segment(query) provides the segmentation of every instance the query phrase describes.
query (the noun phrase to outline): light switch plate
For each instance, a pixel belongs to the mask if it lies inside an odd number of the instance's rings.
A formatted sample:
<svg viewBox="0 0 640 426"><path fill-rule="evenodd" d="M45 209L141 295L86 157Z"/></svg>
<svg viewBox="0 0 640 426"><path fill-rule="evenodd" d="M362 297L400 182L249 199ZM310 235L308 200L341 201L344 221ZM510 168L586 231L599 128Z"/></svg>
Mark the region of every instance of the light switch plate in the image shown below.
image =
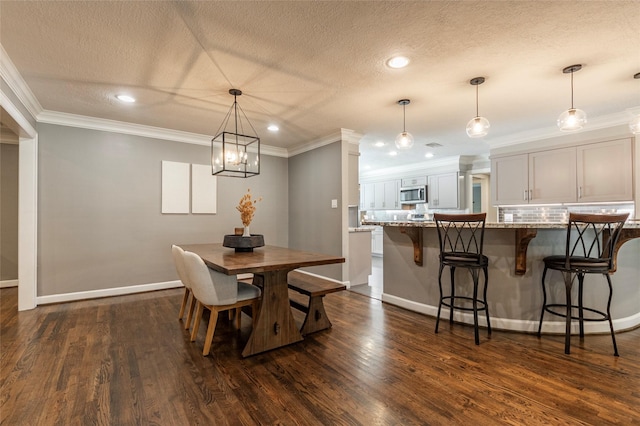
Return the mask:
<svg viewBox="0 0 640 426"><path fill-rule="evenodd" d="M338 200L336 199L332 199L331 202L331 208L335 208L334 209L338 207Z"/></svg>
<svg viewBox="0 0 640 426"><path fill-rule="evenodd" d="M513 221L513 214L505 213L504 216L504 222L507 223L512 223Z"/></svg>

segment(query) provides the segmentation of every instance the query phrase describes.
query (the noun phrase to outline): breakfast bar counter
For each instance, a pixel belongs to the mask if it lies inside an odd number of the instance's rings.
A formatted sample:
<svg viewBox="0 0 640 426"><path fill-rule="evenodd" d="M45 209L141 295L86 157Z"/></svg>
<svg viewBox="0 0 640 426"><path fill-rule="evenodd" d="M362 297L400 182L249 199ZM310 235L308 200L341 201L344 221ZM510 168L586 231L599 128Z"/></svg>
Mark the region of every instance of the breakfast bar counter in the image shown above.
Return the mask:
<svg viewBox="0 0 640 426"><path fill-rule="evenodd" d="M544 266L542 260L545 256L564 253L567 224L559 223L485 223L484 254L489 257L489 277L488 296L492 327L516 331L533 332L537 331L542 299L541 278ZM383 241L384 248L383 267L383 301L432 316L436 315L439 297L438 283L439 253L438 239L435 222L429 221L366 221L366 225L382 226L384 230ZM612 279L614 288L611 309L615 330L622 330L640 326L640 228L640 221L630 220L625 225L617 246ZM585 303L597 304L604 300L608 290L604 279L600 276L585 278ZM565 320L551 321L544 320L543 333L564 333ZM606 323L588 323L585 332L590 333L609 332ZM547 280L562 280L561 273L549 271ZM457 321L472 323L470 315L455 315ZM560 301L564 301L564 287L558 293L550 295ZM464 280L463 271L457 271Z"/></svg>

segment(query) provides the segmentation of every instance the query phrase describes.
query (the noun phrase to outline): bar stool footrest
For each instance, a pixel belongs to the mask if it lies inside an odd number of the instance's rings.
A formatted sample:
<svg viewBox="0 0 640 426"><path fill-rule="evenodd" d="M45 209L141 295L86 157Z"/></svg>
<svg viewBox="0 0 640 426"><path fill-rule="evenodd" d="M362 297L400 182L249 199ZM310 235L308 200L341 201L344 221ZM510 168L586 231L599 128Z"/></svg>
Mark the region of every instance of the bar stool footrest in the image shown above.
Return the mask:
<svg viewBox="0 0 640 426"><path fill-rule="evenodd" d="M593 321L597 322L602 321L609 321L609 315L602 311L597 310L592 308L582 307L583 311L587 311L601 316L601 318L582 318L583 321ZM565 318L567 317L566 313L563 313L552 310L551 308L555 308L562 309L566 312L567 305L563 304L549 304L544 306L544 310L549 313L558 316ZM571 315L571 320L580 320L580 317ZM571 305L571 308L574 309L579 310L579 305Z"/></svg>
<svg viewBox="0 0 640 426"><path fill-rule="evenodd" d="M465 296L444 296L441 300L441 304L452 309L455 309L467 311L474 311L473 307L469 307L457 305L454 304L457 299L462 299L467 301L473 303L473 298ZM483 311L487 310L487 303L483 300L477 299L476 301L478 305L477 311Z"/></svg>

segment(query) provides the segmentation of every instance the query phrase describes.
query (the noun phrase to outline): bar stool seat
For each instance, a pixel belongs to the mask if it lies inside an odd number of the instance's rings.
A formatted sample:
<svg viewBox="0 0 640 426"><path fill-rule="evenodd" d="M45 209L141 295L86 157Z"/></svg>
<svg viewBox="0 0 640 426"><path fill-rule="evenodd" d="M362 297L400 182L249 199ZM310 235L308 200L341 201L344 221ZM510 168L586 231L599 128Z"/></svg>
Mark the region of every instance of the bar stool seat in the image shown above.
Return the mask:
<svg viewBox="0 0 640 426"><path fill-rule="evenodd" d="M565 353L570 355L571 320L579 320L580 339L584 338L584 321L608 321L614 349L614 355L619 356L611 317L610 308L613 291L611 279L609 272L613 265L613 252L623 226L629 214L588 214L570 213L566 236L565 255L553 255L545 257L543 261L545 266L542 277L543 302L538 331L538 337L540 337L545 312L565 318ZM583 303L584 279L587 274L602 274L606 279L609 287L608 298L605 311L591 307L585 307ZM562 272L565 287L565 303L548 303L545 279L549 269ZM572 303L572 289L576 276L578 280L578 305ZM585 318L585 311L593 314L590 318ZM577 309L577 316L573 313Z"/></svg>
<svg viewBox="0 0 640 426"><path fill-rule="evenodd" d="M435 213L434 219L438 233L440 249L440 263L438 280L440 295L435 331L437 334L442 306L450 308L449 321L453 323L453 310L472 311L474 319L475 344L479 346L478 312L484 311L486 315L488 334L491 335L491 328L487 300L488 268L489 258L482 253L486 213L474 214L445 214ZM456 295L455 268L465 268L470 272L473 282L473 296ZM442 274L445 267L450 267L450 295L443 295ZM480 270L484 276L484 285L482 296L478 298Z"/></svg>

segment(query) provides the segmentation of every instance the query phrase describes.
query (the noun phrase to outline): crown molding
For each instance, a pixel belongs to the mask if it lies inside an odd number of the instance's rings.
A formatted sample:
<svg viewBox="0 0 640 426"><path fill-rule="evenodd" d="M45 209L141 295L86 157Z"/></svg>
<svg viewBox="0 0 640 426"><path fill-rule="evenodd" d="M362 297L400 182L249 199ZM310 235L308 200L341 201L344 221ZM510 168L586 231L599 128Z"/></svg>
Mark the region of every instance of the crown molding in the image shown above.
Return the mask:
<svg viewBox="0 0 640 426"><path fill-rule="evenodd" d="M342 129L334 132L329 135L315 140L310 142L297 145L288 150L288 153L290 157L322 147L342 140Z"/></svg>
<svg viewBox="0 0 640 426"><path fill-rule="evenodd" d="M25 132L27 137L34 138L36 135L36 130L22 113L13 103L9 98L4 92L0 90L0 105L17 125L19 129L12 129L12 130L23 137Z"/></svg>
<svg viewBox="0 0 640 426"><path fill-rule="evenodd" d="M361 140L363 136L363 134L354 131L354 130L342 128L341 131L342 136L342 140L344 140L353 145L359 146Z"/></svg>
<svg viewBox="0 0 640 426"><path fill-rule="evenodd" d="M1 44L0 45L0 76L7 84L12 91L32 116L35 118L44 110L35 96L22 77Z"/></svg>
<svg viewBox="0 0 640 426"><path fill-rule="evenodd" d="M175 130L99 118L59 112L44 110L36 118L39 123L51 124L125 134L192 144L198 145L209 146L211 142L211 136ZM287 158L287 150L281 148L266 146L261 144L261 154Z"/></svg>
<svg viewBox="0 0 640 426"><path fill-rule="evenodd" d="M360 177L364 180L368 180L380 178L390 178L400 176L409 176L414 172L422 175L426 175L426 170L432 170L438 168L450 167L458 170L460 166L460 156L451 156L445 158L416 163L373 170L369 171L361 172Z"/></svg>

